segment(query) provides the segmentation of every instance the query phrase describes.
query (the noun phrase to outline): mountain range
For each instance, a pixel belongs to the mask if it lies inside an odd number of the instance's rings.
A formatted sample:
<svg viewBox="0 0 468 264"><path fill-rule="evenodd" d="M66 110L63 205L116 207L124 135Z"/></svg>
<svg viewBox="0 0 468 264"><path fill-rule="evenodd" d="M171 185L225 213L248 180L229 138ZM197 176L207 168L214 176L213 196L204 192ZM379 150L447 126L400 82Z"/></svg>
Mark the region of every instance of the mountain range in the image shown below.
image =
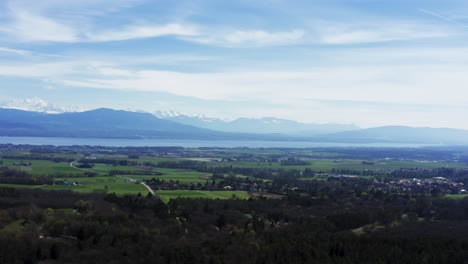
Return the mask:
<svg viewBox="0 0 468 264"><path fill-rule="evenodd" d="M28 111L38 112L54 114L69 112L77 112L84 111L84 109L76 106L69 106L65 107L50 103L37 97L29 98L24 99L14 100L2 103L0 107L8 109L14 109Z"/></svg>
<svg viewBox="0 0 468 264"><path fill-rule="evenodd" d="M178 112L169 110L170 111L157 111L152 113L158 118L176 122L182 124L213 130L224 132L239 133L251 133L253 132L261 134L284 134L302 137L307 137L345 131L359 129L358 126L345 124L307 124L289 120L270 117L256 119L250 118L240 118L232 120L226 120L199 115ZM50 103L38 97L29 98L0 103L0 108L12 109L53 114L58 114L72 112L81 112L86 111L82 108L74 106L61 106ZM144 111L137 111L143 113L148 113Z"/></svg>
<svg viewBox="0 0 468 264"><path fill-rule="evenodd" d="M282 119L271 117L266 117L257 119L249 118L240 118L233 120L225 120L207 117L205 116L192 116L172 111L159 111L154 113L157 117L168 120L180 123L208 129L226 132L241 133L252 133L254 130L256 133L269 134L284 134L302 137L307 137L327 134L345 131L357 130L360 128L351 124L312 124L302 123L290 120Z"/></svg>
<svg viewBox="0 0 468 264"><path fill-rule="evenodd" d="M151 114L147 113L135 112L102 108L83 112L69 112L58 114L53 114L13 109L8 109L0 108L0 136L58 137L107 138L149 138L172 139L199 139L222 140L286 140L289 138L284 135L262 135L250 133L233 133L217 131L197 127L159 118Z"/></svg>
<svg viewBox="0 0 468 264"><path fill-rule="evenodd" d="M239 132L229 132L210 129L189 124L161 118L152 114L146 113L107 109L103 108L84 112L70 112L55 114L0 108L0 136L57 137L112 138L145 138L180 139L231 140L305 141L351 143L411 143L437 145L468 145L468 130L441 128L417 128L401 126L391 126L363 129L357 129L351 125L351 130L337 132L325 133L321 130L313 131L311 126L292 121L270 118L256 119L262 121L255 123L248 120L222 121L222 125L235 127L233 123L239 126ZM295 132L289 133L272 124L279 123L286 126L290 124ZM260 131L259 124L263 124L266 128L278 129L276 133L264 133L268 130ZM308 136L306 132L300 135L296 132L305 127L312 131ZM248 125L244 128L240 127L242 122Z"/></svg>

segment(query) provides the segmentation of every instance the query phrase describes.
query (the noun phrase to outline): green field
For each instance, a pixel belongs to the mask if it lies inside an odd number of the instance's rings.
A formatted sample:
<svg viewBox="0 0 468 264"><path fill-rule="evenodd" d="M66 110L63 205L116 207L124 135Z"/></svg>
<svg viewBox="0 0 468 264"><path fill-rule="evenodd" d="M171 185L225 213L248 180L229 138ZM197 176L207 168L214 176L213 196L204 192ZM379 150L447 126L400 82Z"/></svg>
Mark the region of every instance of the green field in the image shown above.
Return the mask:
<svg viewBox="0 0 468 264"><path fill-rule="evenodd" d="M84 172L80 170L70 167L70 164L66 162L56 162L45 160L29 160L25 159L23 160L19 160L3 159L3 163L2 166L8 167L14 169L25 171L34 175L62 174L83 174ZM30 163L32 164L30 166L26 166L12 165L17 162Z"/></svg>
<svg viewBox="0 0 468 264"><path fill-rule="evenodd" d="M175 198L192 198L215 199L230 199L234 198L239 199L248 199L250 196L246 192L240 191L212 191L190 190L163 190L161 191L157 191L154 193L158 196L166 203Z"/></svg>
<svg viewBox="0 0 468 264"><path fill-rule="evenodd" d="M181 183L206 183L206 181L211 181L211 173L204 173L190 170L176 169L168 169L158 168L157 171L163 174L161 175L123 175L124 177L129 178L136 180L148 180L154 178L167 181L178 181Z"/></svg>
<svg viewBox="0 0 468 264"><path fill-rule="evenodd" d="M458 200L459 199L463 199L467 197L468 197L468 194L448 194L446 195L445 196L445 197L450 199L454 199Z"/></svg>
<svg viewBox="0 0 468 264"><path fill-rule="evenodd" d="M19 232L23 229L23 225L25 221L25 219L19 219L7 225L2 229L0 230L0 234L15 234Z"/></svg>
<svg viewBox="0 0 468 264"><path fill-rule="evenodd" d="M103 177L91 177L69 178L57 178L54 180L61 181L63 180L71 182L78 182L80 185L49 185L42 187L42 189L49 190L71 190L79 192L83 192L88 193L93 192L106 193L110 193L114 192L119 195L124 194L135 194L139 193L145 194L149 191L142 185L136 182L128 182L123 178L117 177L105 176Z"/></svg>
<svg viewBox="0 0 468 264"><path fill-rule="evenodd" d="M28 188L26 189L40 188L44 186L45 185L31 185L15 184L0 184L0 187L4 187L17 188Z"/></svg>

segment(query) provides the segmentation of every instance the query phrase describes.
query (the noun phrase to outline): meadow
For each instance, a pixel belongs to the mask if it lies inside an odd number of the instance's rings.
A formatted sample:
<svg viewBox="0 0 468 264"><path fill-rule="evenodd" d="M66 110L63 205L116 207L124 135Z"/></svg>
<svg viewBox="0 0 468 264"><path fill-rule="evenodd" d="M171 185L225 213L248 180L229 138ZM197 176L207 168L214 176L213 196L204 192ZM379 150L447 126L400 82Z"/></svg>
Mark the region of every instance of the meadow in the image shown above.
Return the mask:
<svg viewBox="0 0 468 264"><path fill-rule="evenodd" d="M248 199L250 196L246 192L240 191L213 191L191 190L162 190L154 192L158 196L166 203L170 201L170 199L181 198L190 198L211 199L222 199L220 200L229 199Z"/></svg>

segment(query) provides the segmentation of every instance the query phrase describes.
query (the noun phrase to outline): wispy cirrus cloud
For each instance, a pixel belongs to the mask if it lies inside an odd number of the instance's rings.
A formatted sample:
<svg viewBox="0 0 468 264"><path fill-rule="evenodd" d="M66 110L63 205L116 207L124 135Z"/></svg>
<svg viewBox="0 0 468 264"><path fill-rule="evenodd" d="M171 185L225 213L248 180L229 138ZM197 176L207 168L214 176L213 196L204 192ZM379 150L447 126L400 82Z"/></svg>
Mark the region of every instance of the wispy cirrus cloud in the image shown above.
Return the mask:
<svg viewBox="0 0 468 264"><path fill-rule="evenodd" d="M227 46L261 46L295 44L301 41L305 34L304 30L278 31L272 31L257 29L248 30L224 29L188 22L153 22L145 20L130 24L100 26L93 21L91 16L82 16L78 18L71 15L58 17L50 13L50 9L54 6L46 5L38 5L22 9L17 3L9 8L8 19L0 27L0 31L10 39L22 42L53 42L70 43L93 42L104 42L151 38L166 36L172 36L182 40L210 45Z"/></svg>
<svg viewBox="0 0 468 264"><path fill-rule="evenodd" d="M316 22L317 42L324 44L334 44L332 45L348 44L378 43L400 41L405 41L422 39L447 37L455 34L455 30L433 23L424 23L413 21L400 21L402 20L388 21L365 20L355 23L342 23L322 21Z"/></svg>
<svg viewBox="0 0 468 264"><path fill-rule="evenodd" d="M11 19L0 27L0 31L10 37L12 37L21 42L68 42L68 43L77 41L79 32L76 31L73 27L46 17L20 10L14 10L11 15Z"/></svg>
<svg viewBox="0 0 468 264"><path fill-rule="evenodd" d="M95 32L87 33L85 37L80 40L86 42L102 42L115 41L136 39L145 38L151 38L165 36L195 36L199 34L198 30L195 26L188 24L182 24L170 23L172 24L160 25L141 25L127 26L121 29L113 30L107 30L99 32Z"/></svg>
<svg viewBox="0 0 468 264"><path fill-rule="evenodd" d="M186 40L204 44L222 46L233 47L252 46L250 47L272 46L289 45L293 44L304 43L306 32L301 29L296 29L289 31L269 31L257 29L258 30L216 30L210 33L208 28L207 30L197 36L186 38L182 38Z"/></svg>
<svg viewBox="0 0 468 264"><path fill-rule="evenodd" d="M16 49L5 47L0 47L0 53L8 53L18 55L24 56L27 55L31 55L32 53L31 51L20 49Z"/></svg>
<svg viewBox="0 0 468 264"><path fill-rule="evenodd" d="M170 35L191 36L196 34L196 29L188 23L154 23L149 22L129 23L122 24L122 22L102 25L97 21L106 17L113 19L109 15L120 8L127 8L140 1L130 0L109 1L105 0L68 2L52 0L47 0L34 2L18 0L7 2L6 13L0 21L0 37L4 34L4 39L10 42L50 42L69 43L92 42L104 42L157 37Z"/></svg>
<svg viewBox="0 0 468 264"><path fill-rule="evenodd" d="M432 16L446 21L451 23L456 24L463 27L468 27L468 25L465 24L458 21L453 18L447 17L433 11L431 11L424 9L419 9L419 11L427 14Z"/></svg>
<svg viewBox="0 0 468 264"><path fill-rule="evenodd" d="M257 47L305 44L339 45L387 42L446 37L454 33L454 30L434 23L425 23L409 20L371 18L364 16L359 20L351 22L347 21L339 22L324 18L304 24L299 23L287 29L276 29L265 26L253 25L249 26L243 25L242 29L227 25L208 24L197 21L184 20L180 21L176 18L162 20L146 17L139 19L125 19L116 21L112 23L99 23L100 20L107 18L112 20L112 11L131 7L138 1L122 0L110 5L109 1L81 1L68 6L59 1L47 0L39 3L28 5L26 1L9 1L7 11L0 27L0 40L2 35L9 41L28 42L50 42L69 43L122 41L136 39L155 38L165 36L170 36L183 41L226 47ZM446 18L421 8L420 11L442 18ZM82 11L79 15L73 12L74 8ZM94 10L100 10L97 14Z"/></svg>

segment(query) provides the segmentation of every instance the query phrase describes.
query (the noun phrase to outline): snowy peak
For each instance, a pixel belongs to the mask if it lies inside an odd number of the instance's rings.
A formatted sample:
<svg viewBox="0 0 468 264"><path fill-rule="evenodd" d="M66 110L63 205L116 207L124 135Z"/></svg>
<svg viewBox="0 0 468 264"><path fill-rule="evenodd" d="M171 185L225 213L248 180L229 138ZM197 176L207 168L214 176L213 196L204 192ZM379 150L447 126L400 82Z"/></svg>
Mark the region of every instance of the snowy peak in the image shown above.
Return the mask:
<svg viewBox="0 0 468 264"><path fill-rule="evenodd" d="M154 115L159 118L166 119L174 117L182 116L185 114L171 110L161 110L153 113L153 115Z"/></svg>
<svg viewBox="0 0 468 264"><path fill-rule="evenodd" d="M67 107L63 107L52 104L46 101L36 97L32 97L34 98L29 98L16 100L5 103L2 105L0 107L10 109L14 109L28 111L39 112L53 114L57 114L67 112L80 112L85 110L75 106Z"/></svg>
<svg viewBox="0 0 468 264"><path fill-rule="evenodd" d="M209 117L204 115L196 114L191 114L169 110L159 110L161 111L156 111L152 114L159 118L164 119L172 120L172 121L184 123L184 121L186 122L190 122L191 125L194 125L194 123L201 122L209 122L207 123L216 122L226 122L225 120L216 118Z"/></svg>
<svg viewBox="0 0 468 264"><path fill-rule="evenodd" d="M193 115L172 111L159 111L152 113L156 116L160 118L188 125L220 131L235 133L252 133L275 134L283 134L305 136L319 135L359 129L357 126L345 124L310 124L302 123L290 120L272 117L256 118L240 118L232 120L226 120L203 116L205 115Z"/></svg>

